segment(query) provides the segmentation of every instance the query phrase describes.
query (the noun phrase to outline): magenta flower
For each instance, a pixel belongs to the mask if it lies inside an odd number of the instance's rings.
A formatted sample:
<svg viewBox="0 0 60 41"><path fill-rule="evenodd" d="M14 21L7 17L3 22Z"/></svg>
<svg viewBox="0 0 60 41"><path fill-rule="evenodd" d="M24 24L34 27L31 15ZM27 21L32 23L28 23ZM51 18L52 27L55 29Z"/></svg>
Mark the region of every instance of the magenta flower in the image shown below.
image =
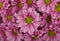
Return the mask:
<svg viewBox="0 0 60 41"><path fill-rule="evenodd" d="M60 41L60 0L0 0L0 41Z"/></svg>
<svg viewBox="0 0 60 41"><path fill-rule="evenodd" d="M41 39L40 34L41 34L43 33L39 33L38 31L36 32L35 32L31 35L30 36L27 32L24 37L26 38L23 40L28 41L42 41L42 37Z"/></svg>
<svg viewBox="0 0 60 41"><path fill-rule="evenodd" d="M6 33L6 26L2 25L1 27L0 25L0 41L7 41L6 37L7 39L7 37L5 33Z"/></svg>
<svg viewBox="0 0 60 41"><path fill-rule="evenodd" d="M8 5L8 0L0 0L0 13L4 11L6 9L8 9L9 3Z"/></svg>
<svg viewBox="0 0 60 41"><path fill-rule="evenodd" d="M21 41L22 38L23 40L23 36L16 26L9 26L6 32L7 40L10 41Z"/></svg>
<svg viewBox="0 0 60 41"><path fill-rule="evenodd" d="M57 0L56 2L54 11L56 12L60 12L60 0Z"/></svg>
<svg viewBox="0 0 60 41"><path fill-rule="evenodd" d="M4 0L0 0L0 12L1 14L1 10L4 8L5 4Z"/></svg>
<svg viewBox="0 0 60 41"><path fill-rule="evenodd" d="M12 3L12 7L13 5L14 12L19 12L19 10L25 9L26 6L24 6L24 2L25 1L21 0L16 1L18 0L13 0Z"/></svg>
<svg viewBox="0 0 60 41"><path fill-rule="evenodd" d="M56 12L52 12L50 13L43 13L43 17L42 15L41 19L40 23L41 21L40 25L45 25L46 26L54 24L57 25L55 24L60 24L60 22L59 18L60 14L59 14Z"/></svg>
<svg viewBox="0 0 60 41"><path fill-rule="evenodd" d="M53 12L51 13L52 19L53 24L60 24L60 13L58 12Z"/></svg>
<svg viewBox="0 0 60 41"><path fill-rule="evenodd" d="M53 20L55 19L52 19L52 15L49 13L45 13L45 11L41 17L41 19L40 23L41 21L40 26L43 27L44 26L45 27L54 23Z"/></svg>
<svg viewBox="0 0 60 41"><path fill-rule="evenodd" d="M38 0L37 3L38 10L40 11L49 13L55 9L56 1L57 0Z"/></svg>
<svg viewBox="0 0 60 41"><path fill-rule="evenodd" d="M39 21L41 19L39 18L39 13L36 12L34 9L30 8L28 10L22 10L22 12L21 11L17 15L15 15L17 17L17 22L19 27L21 27L21 31L23 31L23 32L28 32L29 34L32 34L36 28L37 29L37 27L38 27L40 22ZM18 17L17 16L18 16Z"/></svg>
<svg viewBox="0 0 60 41"><path fill-rule="evenodd" d="M38 7L36 5L37 0L22 0L24 1L24 5L28 8L30 7L34 8Z"/></svg>
<svg viewBox="0 0 60 41"><path fill-rule="evenodd" d="M4 23L8 25L13 24L15 24L16 19L15 18L14 13L8 9L9 10L4 11L3 14L1 13L2 18L3 22Z"/></svg>
<svg viewBox="0 0 60 41"><path fill-rule="evenodd" d="M47 26L47 28L43 31L45 31L44 36L41 38L45 41L60 41L60 31L57 29L60 29L57 25L52 25L54 26Z"/></svg>

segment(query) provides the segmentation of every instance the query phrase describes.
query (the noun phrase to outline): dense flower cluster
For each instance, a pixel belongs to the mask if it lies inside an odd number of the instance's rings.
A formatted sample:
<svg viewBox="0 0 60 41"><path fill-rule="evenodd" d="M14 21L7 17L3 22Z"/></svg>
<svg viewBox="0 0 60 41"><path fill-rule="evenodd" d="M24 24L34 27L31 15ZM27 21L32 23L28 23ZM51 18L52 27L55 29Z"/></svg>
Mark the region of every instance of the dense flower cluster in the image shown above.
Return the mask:
<svg viewBox="0 0 60 41"><path fill-rule="evenodd" d="M0 0L0 41L60 41L60 0Z"/></svg>

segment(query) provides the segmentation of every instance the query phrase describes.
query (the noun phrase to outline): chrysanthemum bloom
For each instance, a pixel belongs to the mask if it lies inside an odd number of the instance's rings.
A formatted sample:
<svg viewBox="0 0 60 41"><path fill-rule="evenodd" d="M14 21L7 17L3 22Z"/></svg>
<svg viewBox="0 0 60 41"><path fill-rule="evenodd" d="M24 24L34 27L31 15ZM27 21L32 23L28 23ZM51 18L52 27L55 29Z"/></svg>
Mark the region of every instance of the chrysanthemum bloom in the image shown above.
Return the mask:
<svg viewBox="0 0 60 41"><path fill-rule="evenodd" d="M47 14L43 12L39 12L40 11L36 10L37 13L39 13L40 17L40 24L38 28L37 29L37 30L41 30L45 28L46 24L50 22L46 22L48 21L46 19L48 15Z"/></svg>
<svg viewBox="0 0 60 41"><path fill-rule="evenodd" d="M9 0L0 0L0 13L4 11L4 10L8 8L8 6L9 6L7 1Z"/></svg>
<svg viewBox="0 0 60 41"><path fill-rule="evenodd" d="M41 27L45 27L52 24L53 22L53 21L52 17L50 13L43 13L43 15L41 19L41 24L40 22Z"/></svg>
<svg viewBox="0 0 60 41"><path fill-rule="evenodd" d="M7 39L5 38L7 38L5 33L6 29L7 28L3 25L4 26L0 26L0 41L7 41Z"/></svg>
<svg viewBox="0 0 60 41"><path fill-rule="evenodd" d="M47 26L47 29L46 27L45 32L42 38L44 41L60 41L60 30L58 30L58 26L56 25L52 25L54 26Z"/></svg>
<svg viewBox="0 0 60 41"><path fill-rule="evenodd" d="M5 4L4 0L0 0L0 12L2 10Z"/></svg>
<svg viewBox="0 0 60 41"><path fill-rule="evenodd" d="M7 10L2 13L1 14L3 22L4 23L8 25L13 24L15 24L16 20L16 19L13 12L9 10Z"/></svg>
<svg viewBox="0 0 60 41"><path fill-rule="evenodd" d="M33 8L30 8L28 10L22 10L22 12L21 11L17 15L15 15L17 17L17 22L20 28L21 27L21 29L23 32L28 32L29 34L32 34L36 28L37 29L38 26L39 26L39 24L40 23L39 20L41 19L39 18L39 13L36 12ZM18 16L18 17L17 16Z"/></svg>
<svg viewBox="0 0 60 41"><path fill-rule="evenodd" d="M38 10L41 11L45 12L50 13L51 10L54 10L56 2L56 0L38 0L37 3Z"/></svg>
<svg viewBox="0 0 60 41"><path fill-rule="evenodd" d="M51 25L54 24L60 24L60 14L56 12L52 11L51 13L43 13L43 15L41 21L43 24L41 25L45 24L45 26Z"/></svg>
<svg viewBox="0 0 60 41"><path fill-rule="evenodd" d="M14 12L18 12L18 11L26 8L26 6L24 6L24 1L22 0L13 0L12 4Z"/></svg>
<svg viewBox="0 0 60 41"><path fill-rule="evenodd" d="M52 19L53 24L60 24L60 13L58 12L53 12L51 13Z"/></svg>
<svg viewBox="0 0 60 41"><path fill-rule="evenodd" d="M60 13L60 0L58 2L57 0L55 6L54 10L55 12Z"/></svg>
<svg viewBox="0 0 60 41"><path fill-rule="evenodd" d="M43 36L40 34L43 34L38 32L38 31L36 32L34 32L33 35L29 35L27 32L24 37L25 37L25 41L42 41L41 37L39 36Z"/></svg>
<svg viewBox="0 0 60 41"><path fill-rule="evenodd" d="M36 4L37 0L22 0L24 1L24 5L28 8L31 7L36 8L37 7Z"/></svg>
<svg viewBox="0 0 60 41"><path fill-rule="evenodd" d="M13 26L9 26L7 31L6 32L7 40L10 41L21 41L22 38L23 40L23 35L21 34L17 27Z"/></svg>

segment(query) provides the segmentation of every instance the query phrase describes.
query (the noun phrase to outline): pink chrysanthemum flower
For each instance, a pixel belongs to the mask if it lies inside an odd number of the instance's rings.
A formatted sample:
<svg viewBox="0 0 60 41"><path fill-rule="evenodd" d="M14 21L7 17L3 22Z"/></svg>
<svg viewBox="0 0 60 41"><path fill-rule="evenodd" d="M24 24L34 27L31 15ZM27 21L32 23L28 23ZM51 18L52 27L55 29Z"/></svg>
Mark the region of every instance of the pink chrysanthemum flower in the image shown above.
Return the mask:
<svg viewBox="0 0 60 41"><path fill-rule="evenodd" d="M8 25L13 24L17 23L16 22L16 19L13 12L9 10L7 10L2 13L1 14L3 22L4 23Z"/></svg>
<svg viewBox="0 0 60 41"><path fill-rule="evenodd" d="M28 8L31 7L36 8L37 6L36 5L36 1L38 0L22 0L24 1L24 5Z"/></svg>
<svg viewBox="0 0 60 41"><path fill-rule="evenodd" d="M38 31L36 32L35 32L31 35L30 36L27 32L24 37L26 38L23 40L28 41L42 41L42 38L39 36L43 36L41 34L43 33L39 33Z"/></svg>
<svg viewBox="0 0 60 41"><path fill-rule="evenodd" d="M3 9L5 5L5 1L4 0L0 0L0 11ZM0 13L1 13L2 12L0 12Z"/></svg>
<svg viewBox="0 0 60 41"><path fill-rule="evenodd" d="M7 39L7 37L5 33L6 33L6 26L2 25L1 27L0 25L0 41L7 41L6 37Z"/></svg>
<svg viewBox="0 0 60 41"><path fill-rule="evenodd" d="M38 0L37 3L38 10L41 11L49 13L50 11L55 9L56 1L57 0Z"/></svg>
<svg viewBox="0 0 60 41"><path fill-rule="evenodd" d="M9 26L7 31L6 32L7 40L10 41L21 41L22 38L23 40L23 35L19 32L18 28L14 26Z"/></svg>
<svg viewBox="0 0 60 41"><path fill-rule="evenodd" d="M39 24L40 23L39 20L41 19L39 18L39 13L36 12L33 8L30 8L28 10L22 10L22 12L21 11L17 15L15 15L17 17L17 22L20 28L21 27L21 29L23 32L28 32L29 34L32 34L36 28L37 29L38 26L39 26ZM18 17L17 16L18 16Z"/></svg>
<svg viewBox="0 0 60 41"><path fill-rule="evenodd" d="M0 0L0 13L4 11L6 8L7 10L9 5L8 4L8 0Z"/></svg>
<svg viewBox="0 0 60 41"><path fill-rule="evenodd" d="M60 13L60 0L57 0L55 5L54 10L55 12Z"/></svg>
<svg viewBox="0 0 60 41"><path fill-rule="evenodd" d="M40 25L45 25L45 26L52 25L52 24L59 24L60 23L60 21L59 21L59 16L60 16L60 14L57 14L57 12L51 12L51 13L47 13L45 12L43 14L42 18L41 18L41 22L42 22ZM44 23L42 24L42 23Z"/></svg>
<svg viewBox="0 0 60 41"><path fill-rule="evenodd" d="M51 14L53 21L52 19L53 23L54 24L60 24L60 13L54 12L51 13Z"/></svg>
<svg viewBox="0 0 60 41"><path fill-rule="evenodd" d="M13 5L14 12L19 12L19 10L26 9L26 6L24 6L24 1L22 0L13 0L12 3L12 7Z"/></svg>
<svg viewBox="0 0 60 41"><path fill-rule="evenodd" d="M51 26L46 26L48 27L44 30L45 32L42 38L44 41L60 41L60 30L57 29L60 29L57 25L53 25Z"/></svg>
<svg viewBox="0 0 60 41"><path fill-rule="evenodd" d="M40 20L41 24L40 22L41 27L44 26L45 27L52 24L53 22L53 21L52 17L50 13L46 13L44 12L41 18L41 22Z"/></svg>

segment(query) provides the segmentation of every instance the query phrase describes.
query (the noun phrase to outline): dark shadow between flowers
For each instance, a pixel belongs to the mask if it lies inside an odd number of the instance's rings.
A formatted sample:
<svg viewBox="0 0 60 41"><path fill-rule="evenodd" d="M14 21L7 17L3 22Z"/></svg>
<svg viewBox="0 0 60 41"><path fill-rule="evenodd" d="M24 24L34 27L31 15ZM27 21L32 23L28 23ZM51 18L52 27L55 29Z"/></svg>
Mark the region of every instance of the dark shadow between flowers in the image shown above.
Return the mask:
<svg viewBox="0 0 60 41"><path fill-rule="evenodd" d="M44 24L44 26L40 26L36 29L41 30L46 26Z"/></svg>
<svg viewBox="0 0 60 41"><path fill-rule="evenodd" d="M0 24L3 23L2 16L0 14Z"/></svg>
<svg viewBox="0 0 60 41"><path fill-rule="evenodd" d="M23 39L21 39L21 41L26 41Z"/></svg>
<svg viewBox="0 0 60 41"><path fill-rule="evenodd" d="M8 4L11 4L11 1L8 1Z"/></svg>
<svg viewBox="0 0 60 41"><path fill-rule="evenodd" d="M43 15L43 12L42 11L38 11L37 8L35 11L41 15Z"/></svg>

